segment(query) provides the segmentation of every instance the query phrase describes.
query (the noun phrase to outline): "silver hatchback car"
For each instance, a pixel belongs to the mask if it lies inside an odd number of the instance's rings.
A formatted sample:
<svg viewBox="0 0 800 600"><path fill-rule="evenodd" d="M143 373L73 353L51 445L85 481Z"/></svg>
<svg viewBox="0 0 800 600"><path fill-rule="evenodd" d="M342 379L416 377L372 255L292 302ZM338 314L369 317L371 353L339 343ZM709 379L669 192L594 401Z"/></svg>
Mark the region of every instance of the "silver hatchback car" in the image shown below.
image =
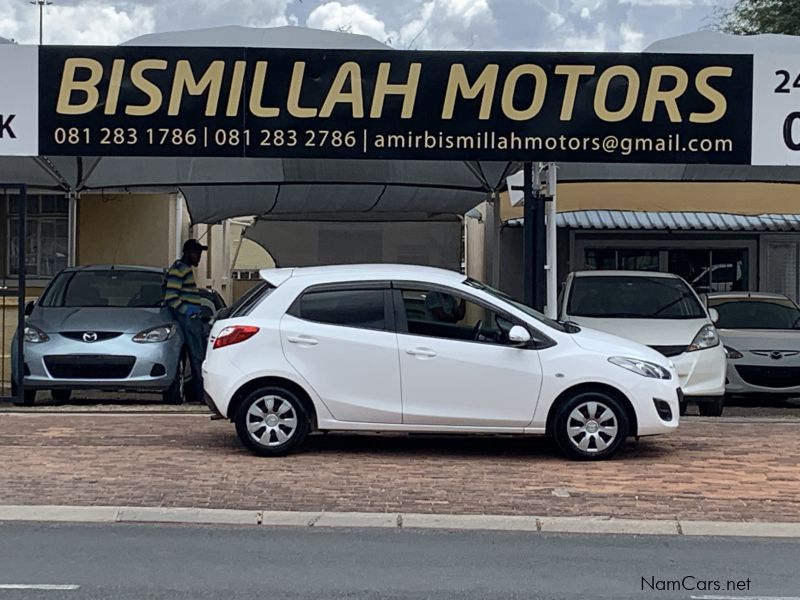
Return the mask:
<svg viewBox="0 0 800 600"><path fill-rule="evenodd" d="M162 393L165 403L182 403L189 375L184 355L184 342L178 326L163 302L164 269L130 266L89 266L65 269L56 276L36 303L26 307L27 319L24 334L25 404L33 404L37 391L49 390L57 401L68 401L72 390L145 391ZM12 346L12 364L16 368L15 342ZM13 379L18 381L18 374L14 370Z"/></svg>

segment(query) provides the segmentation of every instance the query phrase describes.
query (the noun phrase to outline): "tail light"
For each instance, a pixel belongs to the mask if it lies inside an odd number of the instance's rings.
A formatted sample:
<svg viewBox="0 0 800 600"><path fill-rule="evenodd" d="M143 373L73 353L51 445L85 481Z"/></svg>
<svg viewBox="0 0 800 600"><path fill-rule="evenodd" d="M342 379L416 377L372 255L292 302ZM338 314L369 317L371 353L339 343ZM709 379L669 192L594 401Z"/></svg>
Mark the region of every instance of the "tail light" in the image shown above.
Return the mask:
<svg viewBox="0 0 800 600"><path fill-rule="evenodd" d="M213 349L225 347L245 341L253 336L259 331L259 327L242 325L236 325L223 328L214 340Z"/></svg>

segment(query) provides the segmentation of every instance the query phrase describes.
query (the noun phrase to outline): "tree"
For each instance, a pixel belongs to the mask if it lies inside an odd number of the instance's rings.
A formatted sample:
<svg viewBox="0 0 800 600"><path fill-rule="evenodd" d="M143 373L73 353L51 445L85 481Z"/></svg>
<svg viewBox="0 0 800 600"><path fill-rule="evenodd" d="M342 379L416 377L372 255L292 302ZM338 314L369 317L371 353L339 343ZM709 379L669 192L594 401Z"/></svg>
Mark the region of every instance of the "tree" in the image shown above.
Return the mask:
<svg viewBox="0 0 800 600"><path fill-rule="evenodd" d="M718 25L721 30L730 33L745 35L760 34L764 33L779 34L800 35L800 0L737 0L732 8L721 15Z"/></svg>

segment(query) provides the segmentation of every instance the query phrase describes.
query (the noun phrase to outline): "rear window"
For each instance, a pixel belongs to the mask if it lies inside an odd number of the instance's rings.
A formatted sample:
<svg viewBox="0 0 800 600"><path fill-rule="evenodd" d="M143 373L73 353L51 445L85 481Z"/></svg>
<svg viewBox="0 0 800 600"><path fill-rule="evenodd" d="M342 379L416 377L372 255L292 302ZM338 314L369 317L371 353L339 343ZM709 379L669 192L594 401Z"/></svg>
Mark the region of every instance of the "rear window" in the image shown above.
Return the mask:
<svg viewBox="0 0 800 600"><path fill-rule="evenodd" d="M265 282L255 286L246 292L228 308L223 308L218 316L219 319L226 318L231 318L249 315L258 304L276 288L270 284Z"/></svg>
<svg viewBox="0 0 800 600"><path fill-rule="evenodd" d="M46 307L85 307L148 308L162 306L164 291L164 274L157 271L109 270L87 270L63 272L57 276L42 298L40 305Z"/></svg>
<svg viewBox="0 0 800 600"><path fill-rule="evenodd" d="M568 315L601 318L697 319L706 317L706 313L692 290L681 279L629 276L582 276L573 278L567 310Z"/></svg>
<svg viewBox="0 0 800 600"><path fill-rule="evenodd" d="M719 312L719 319L716 324L717 328L732 329L780 329L785 330L800 329L800 310L790 299L718 299L710 298L708 304Z"/></svg>
<svg viewBox="0 0 800 600"><path fill-rule="evenodd" d="M328 324L369 329L387 330L385 294L384 289L348 289L342 290L309 291L303 294L292 309L290 313L301 319Z"/></svg>

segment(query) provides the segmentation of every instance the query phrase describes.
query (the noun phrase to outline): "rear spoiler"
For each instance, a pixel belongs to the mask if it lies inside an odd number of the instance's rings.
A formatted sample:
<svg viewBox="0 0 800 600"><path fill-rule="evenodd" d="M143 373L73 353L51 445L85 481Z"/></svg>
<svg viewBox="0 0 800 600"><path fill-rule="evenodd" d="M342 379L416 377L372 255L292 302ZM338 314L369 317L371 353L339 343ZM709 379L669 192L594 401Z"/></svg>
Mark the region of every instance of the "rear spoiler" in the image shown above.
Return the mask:
<svg viewBox="0 0 800 600"><path fill-rule="evenodd" d="M270 269L263 269L259 271L259 277L274 287L278 287L291 277L295 269L293 268L274 268Z"/></svg>

